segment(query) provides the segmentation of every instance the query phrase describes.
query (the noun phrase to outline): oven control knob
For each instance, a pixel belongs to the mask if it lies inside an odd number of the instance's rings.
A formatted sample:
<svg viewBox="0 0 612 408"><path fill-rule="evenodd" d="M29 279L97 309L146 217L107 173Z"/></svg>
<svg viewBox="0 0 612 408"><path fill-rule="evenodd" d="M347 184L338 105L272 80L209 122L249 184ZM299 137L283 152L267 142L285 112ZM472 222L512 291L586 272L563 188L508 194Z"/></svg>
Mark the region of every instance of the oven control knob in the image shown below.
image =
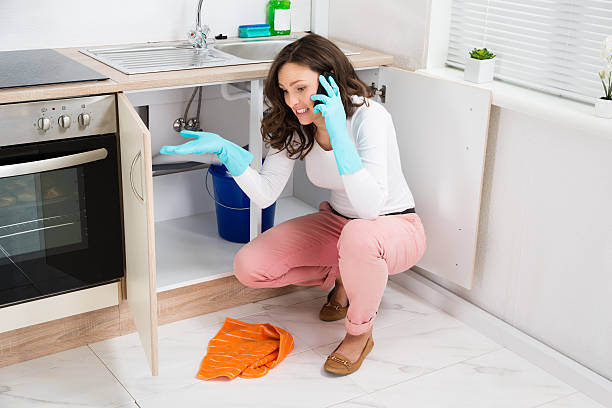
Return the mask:
<svg viewBox="0 0 612 408"><path fill-rule="evenodd" d="M37 124L39 129L43 131L47 131L50 127L51 123L50 119L46 117L41 117L40 119L39 117Z"/></svg>
<svg viewBox="0 0 612 408"><path fill-rule="evenodd" d="M87 113L80 113L78 117L78 121L80 126L85 127L89 125L91 120L91 118L89 114Z"/></svg>
<svg viewBox="0 0 612 408"><path fill-rule="evenodd" d="M58 122L60 126L61 127L65 129L69 128L71 125L71 119L70 117L66 115L63 115L59 117Z"/></svg>

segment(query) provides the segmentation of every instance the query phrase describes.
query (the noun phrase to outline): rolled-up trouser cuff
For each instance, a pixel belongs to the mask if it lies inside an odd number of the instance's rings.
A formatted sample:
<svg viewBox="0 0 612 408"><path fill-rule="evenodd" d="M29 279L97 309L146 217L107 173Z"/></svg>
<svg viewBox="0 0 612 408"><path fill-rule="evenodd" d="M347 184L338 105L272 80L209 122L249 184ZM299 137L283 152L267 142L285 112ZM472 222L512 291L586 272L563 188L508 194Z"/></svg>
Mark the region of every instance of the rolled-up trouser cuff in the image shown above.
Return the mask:
<svg viewBox="0 0 612 408"><path fill-rule="evenodd" d="M347 314L345 322L345 328L346 332L352 335L360 335L365 333L369 331L372 327L374 322L374 318L376 317L377 313L368 321L360 324L352 323L349 319ZM349 308L350 311L350 305Z"/></svg>

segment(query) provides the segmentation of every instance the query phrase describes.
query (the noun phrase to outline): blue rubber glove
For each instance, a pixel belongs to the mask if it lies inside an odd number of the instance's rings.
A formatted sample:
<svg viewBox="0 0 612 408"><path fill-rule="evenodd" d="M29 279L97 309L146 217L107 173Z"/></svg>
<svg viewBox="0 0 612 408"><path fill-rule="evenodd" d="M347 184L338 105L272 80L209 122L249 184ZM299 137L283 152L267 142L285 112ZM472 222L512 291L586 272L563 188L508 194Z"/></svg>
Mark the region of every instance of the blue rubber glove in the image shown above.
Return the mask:
<svg viewBox="0 0 612 408"><path fill-rule="evenodd" d="M325 125L330 137L330 140L340 175L350 174L363 168L362 162L359 156L355 145L349 135L346 124L346 116L340 95L339 88L331 76L328 83L324 76L320 75L319 80L321 84L327 92L328 96L318 94L310 96L313 101L319 100L324 103L314 106L313 113L320 112L323 116L325 121Z"/></svg>
<svg viewBox="0 0 612 408"><path fill-rule="evenodd" d="M177 146L163 146L160 150L160 154L199 154L212 153L216 154L232 176L236 177L242 175L249 166L253 158L253 154L239 146L229 141L214 133L183 130L179 133L184 137L196 139Z"/></svg>

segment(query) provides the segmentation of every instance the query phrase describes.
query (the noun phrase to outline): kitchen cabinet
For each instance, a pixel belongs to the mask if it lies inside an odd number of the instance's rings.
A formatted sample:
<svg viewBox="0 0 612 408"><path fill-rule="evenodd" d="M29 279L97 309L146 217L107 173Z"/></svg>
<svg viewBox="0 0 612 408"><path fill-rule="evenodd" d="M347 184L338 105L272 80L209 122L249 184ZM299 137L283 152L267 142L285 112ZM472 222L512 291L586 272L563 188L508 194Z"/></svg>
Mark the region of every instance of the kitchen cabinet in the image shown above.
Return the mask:
<svg viewBox="0 0 612 408"><path fill-rule="evenodd" d="M404 173L416 199L417 211L423 220L428 236L428 252L418 266L468 288L472 284L491 94L489 90L432 78L421 74L385 66L359 71L366 83L374 82L379 89L385 88L384 105L393 116ZM122 167L126 248L127 298L154 376L158 371L156 321L156 280L164 280L164 287L187 286L199 281L219 279L231 275L233 257L242 245L225 241L217 236L214 211L154 222L153 201L153 178L151 170L151 135L126 96L120 93L118 97ZM278 199L276 224L288 219L315 211L320 200L327 199L327 192L308 184L302 166L296 166L295 175L290 181L293 195ZM251 92L249 110L249 148L256 158L262 156L262 142L259 129L263 108L263 80L250 80ZM260 209L252 204L250 222L251 240L261 232ZM177 279L168 281L169 274L176 275ZM262 164L254 161L253 167L260 168Z"/></svg>
<svg viewBox="0 0 612 408"><path fill-rule="evenodd" d="M421 218L428 237L426 253L417 266L465 288L470 289L473 283L485 159L492 95L490 90L390 67L381 67L379 81L387 87L385 107L392 115L396 129L402 165L405 176L415 198L417 212Z"/></svg>
<svg viewBox="0 0 612 408"><path fill-rule="evenodd" d="M124 94L120 92L117 96L123 196L123 213L124 225L127 298L131 313L142 343L153 374L158 375L157 326L157 295L155 281L155 249L153 211L153 196L150 133Z"/></svg>

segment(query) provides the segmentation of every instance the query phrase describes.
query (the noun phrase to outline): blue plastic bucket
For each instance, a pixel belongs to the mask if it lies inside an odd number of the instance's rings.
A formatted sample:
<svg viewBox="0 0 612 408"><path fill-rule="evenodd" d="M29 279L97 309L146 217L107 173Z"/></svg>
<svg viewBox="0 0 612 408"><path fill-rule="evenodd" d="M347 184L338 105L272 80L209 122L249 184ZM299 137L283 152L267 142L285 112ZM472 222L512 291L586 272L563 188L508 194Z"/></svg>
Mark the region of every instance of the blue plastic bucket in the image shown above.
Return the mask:
<svg viewBox="0 0 612 408"><path fill-rule="evenodd" d="M226 167L222 165L210 165L208 172L212 173L214 195L218 232L221 237L231 242L246 243L250 241L250 200L247 195L243 192L233 178L227 171ZM262 233L274 225L275 206L276 202L262 210Z"/></svg>

